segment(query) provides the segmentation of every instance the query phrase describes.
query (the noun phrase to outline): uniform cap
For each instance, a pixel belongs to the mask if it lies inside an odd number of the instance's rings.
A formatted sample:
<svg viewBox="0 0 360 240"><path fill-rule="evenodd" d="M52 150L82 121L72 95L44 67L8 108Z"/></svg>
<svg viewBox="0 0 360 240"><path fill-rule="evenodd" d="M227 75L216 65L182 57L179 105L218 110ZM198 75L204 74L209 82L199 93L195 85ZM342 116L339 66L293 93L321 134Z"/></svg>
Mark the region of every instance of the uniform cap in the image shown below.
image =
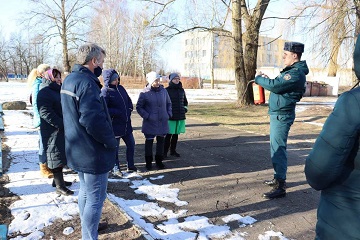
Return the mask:
<svg viewBox="0 0 360 240"><path fill-rule="evenodd" d="M298 53L303 53L304 51L304 45L303 43L295 42L285 42L284 46L284 50L287 51Z"/></svg>

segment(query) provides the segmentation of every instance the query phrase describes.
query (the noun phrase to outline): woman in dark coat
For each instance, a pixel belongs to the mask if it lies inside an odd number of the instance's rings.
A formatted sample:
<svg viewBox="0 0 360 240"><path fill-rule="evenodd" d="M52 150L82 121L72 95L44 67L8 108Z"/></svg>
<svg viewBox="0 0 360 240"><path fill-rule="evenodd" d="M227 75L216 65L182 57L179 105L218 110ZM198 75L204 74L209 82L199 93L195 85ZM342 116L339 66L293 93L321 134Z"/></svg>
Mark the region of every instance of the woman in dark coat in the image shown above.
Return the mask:
<svg viewBox="0 0 360 240"><path fill-rule="evenodd" d="M360 239L360 141L360 88L358 87L350 91L341 94L335 105L334 109L326 121L320 134L317 139L305 163L305 172L308 183L316 190L321 190L321 195L317 213L316 240L335 240L342 239L351 240ZM358 36L354 54L354 63L356 76L360 79L360 39Z"/></svg>
<svg viewBox="0 0 360 240"><path fill-rule="evenodd" d="M157 141L156 148L155 161L158 168L162 169L165 167L163 163L164 141L164 136L169 132L168 120L172 115L171 101L167 92L164 87L160 83L160 76L155 72L151 72L146 75L146 77L148 84L140 94L136 106L137 111L143 119L142 130L145 136L145 154L146 170L152 170L153 153L152 149L153 147L153 143L155 136Z"/></svg>
<svg viewBox="0 0 360 240"><path fill-rule="evenodd" d="M45 81L40 86L40 90L36 99L40 117L40 129L42 140L47 158L47 164L54 176L53 186L56 186L56 193L66 195L72 195L74 192L68 189L66 186L70 186L72 182L65 182L63 176L63 168L67 163L65 152L65 146L64 129L60 96L61 82L61 73L56 69L50 69L45 74Z"/></svg>
<svg viewBox="0 0 360 240"><path fill-rule="evenodd" d="M172 116L169 120L169 133L165 136L164 152L164 156L166 159L169 148L170 148L170 156L180 157L180 154L176 150L178 139L178 135L181 133L185 133L185 119L186 119L185 115L187 111L188 103L185 92L180 81L180 76L176 73L171 73L169 76L169 81L170 79L169 85L166 89L168 93L172 103Z"/></svg>
<svg viewBox="0 0 360 240"><path fill-rule="evenodd" d="M120 162L118 156L119 146L121 137L126 145L126 150L127 172L139 172L134 164L134 160L135 142L133 134L133 130L131 122L131 114L133 110L133 105L131 99L128 94L124 87L120 83L120 78L118 74L115 69L108 69L103 71L102 75L103 77L104 85L101 91L107 105L110 117L111 117L113 130L117 141L118 142L116 158L116 165L114 168L114 175L122 176L120 169Z"/></svg>

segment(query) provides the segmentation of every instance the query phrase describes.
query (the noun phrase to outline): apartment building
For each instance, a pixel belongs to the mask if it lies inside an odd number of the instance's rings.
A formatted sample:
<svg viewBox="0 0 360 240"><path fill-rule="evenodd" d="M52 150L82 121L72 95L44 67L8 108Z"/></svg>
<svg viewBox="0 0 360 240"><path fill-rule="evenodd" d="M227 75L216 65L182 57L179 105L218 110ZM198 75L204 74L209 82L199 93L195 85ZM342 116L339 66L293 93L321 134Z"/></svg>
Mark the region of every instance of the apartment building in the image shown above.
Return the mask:
<svg viewBox="0 0 360 240"><path fill-rule="evenodd" d="M183 46L183 68L181 72L183 76L200 77L206 79L211 79L212 69L213 68L214 79L219 80L234 80L234 60L232 45L232 40L231 36L221 33L195 31L184 33L182 42ZM283 64L282 59L283 47L285 40L272 38L264 36L259 36L259 44L257 64L258 67L262 67L281 68Z"/></svg>

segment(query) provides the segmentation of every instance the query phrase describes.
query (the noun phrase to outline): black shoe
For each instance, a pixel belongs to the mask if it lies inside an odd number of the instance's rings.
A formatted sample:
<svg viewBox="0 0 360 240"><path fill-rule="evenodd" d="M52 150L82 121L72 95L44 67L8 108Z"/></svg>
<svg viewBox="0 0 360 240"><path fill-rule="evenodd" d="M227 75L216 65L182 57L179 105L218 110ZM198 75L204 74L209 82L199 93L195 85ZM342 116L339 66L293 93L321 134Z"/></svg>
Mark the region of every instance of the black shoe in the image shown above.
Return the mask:
<svg viewBox="0 0 360 240"><path fill-rule="evenodd" d="M156 165L158 169L165 169L165 166L162 162L158 163L157 161Z"/></svg>
<svg viewBox="0 0 360 240"><path fill-rule="evenodd" d="M139 173L141 173L141 171L134 166L135 167L131 167L127 168L127 172L130 173L134 172Z"/></svg>
<svg viewBox="0 0 360 240"><path fill-rule="evenodd" d="M276 188L271 191L263 194L263 198L270 199L281 198L286 196L286 190L282 188Z"/></svg>
<svg viewBox="0 0 360 240"><path fill-rule="evenodd" d="M65 187L60 187L56 188L56 193L67 196L75 194L74 193L72 190L68 189Z"/></svg>
<svg viewBox="0 0 360 240"><path fill-rule="evenodd" d="M171 156L180 157L180 154L175 151L171 152L170 153Z"/></svg>
<svg viewBox="0 0 360 240"><path fill-rule="evenodd" d="M273 187L280 185L279 184L278 180L274 178L275 179L269 180L265 180L263 183L266 185Z"/></svg>
<svg viewBox="0 0 360 240"><path fill-rule="evenodd" d="M103 223L99 223L98 228L98 232L105 230L108 228L108 223L106 222L101 222Z"/></svg>
<svg viewBox="0 0 360 240"><path fill-rule="evenodd" d="M263 198L269 199L280 198L287 196L286 195L286 184L284 180L280 180L282 181L278 181L278 186L274 187L271 191L263 194Z"/></svg>
<svg viewBox="0 0 360 240"><path fill-rule="evenodd" d="M153 157L151 156L145 156L146 169L149 171L152 170L152 165Z"/></svg>
<svg viewBox="0 0 360 240"><path fill-rule="evenodd" d="M162 161L163 161L163 157L164 159L163 155L155 155L155 162L158 169L164 169L165 167L165 166Z"/></svg>
<svg viewBox="0 0 360 240"><path fill-rule="evenodd" d="M65 182L65 186L71 186L72 184L72 182L64 181ZM55 181L53 179L52 186L52 187L56 187Z"/></svg>

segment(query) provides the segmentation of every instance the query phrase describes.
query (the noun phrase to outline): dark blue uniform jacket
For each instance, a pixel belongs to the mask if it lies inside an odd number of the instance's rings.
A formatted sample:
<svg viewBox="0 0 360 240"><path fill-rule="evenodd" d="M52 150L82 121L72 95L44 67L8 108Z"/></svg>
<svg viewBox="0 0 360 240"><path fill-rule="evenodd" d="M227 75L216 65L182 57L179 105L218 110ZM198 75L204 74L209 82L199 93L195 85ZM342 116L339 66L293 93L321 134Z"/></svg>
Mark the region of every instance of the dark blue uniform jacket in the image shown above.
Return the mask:
<svg viewBox="0 0 360 240"><path fill-rule="evenodd" d="M72 169L76 171L93 174L102 174L111 170L115 164L116 150L117 142L114 135L111 122L105 101L101 95L100 87L101 85L97 77L87 68L81 65L75 64L73 70L64 80L61 91L61 99L63 114L65 134L65 141L66 155L68 162L68 166Z"/></svg>

